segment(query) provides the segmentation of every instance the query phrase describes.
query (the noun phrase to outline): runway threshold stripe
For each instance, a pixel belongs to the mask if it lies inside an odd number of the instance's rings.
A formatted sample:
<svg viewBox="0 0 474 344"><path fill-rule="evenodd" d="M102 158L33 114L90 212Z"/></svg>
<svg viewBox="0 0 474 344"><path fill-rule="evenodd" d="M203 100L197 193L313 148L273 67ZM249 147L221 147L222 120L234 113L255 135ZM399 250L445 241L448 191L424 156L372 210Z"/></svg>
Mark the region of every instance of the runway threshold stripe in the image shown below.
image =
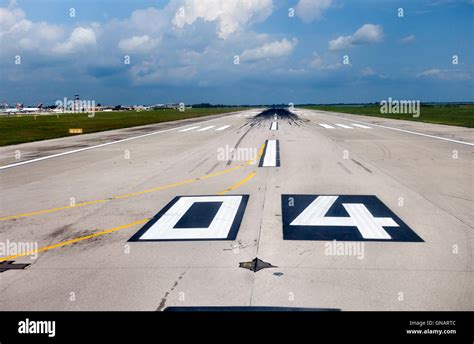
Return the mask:
<svg viewBox="0 0 474 344"><path fill-rule="evenodd" d="M276 167L280 166L279 144L279 140L267 140L265 144L265 146L262 157L261 156L259 167Z"/></svg>
<svg viewBox="0 0 474 344"><path fill-rule="evenodd" d="M372 129L371 127L359 124L351 123L351 125L357 127L365 129Z"/></svg>
<svg viewBox="0 0 474 344"><path fill-rule="evenodd" d="M205 127L196 131L200 132L205 131L215 127L216 126L209 126Z"/></svg>
<svg viewBox="0 0 474 344"><path fill-rule="evenodd" d="M327 124L318 124L322 127L328 129L336 129L332 126Z"/></svg>
<svg viewBox="0 0 474 344"><path fill-rule="evenodd" d="M223 126L216 129L216 131L221 131L226 129L232 126L230 125L225 125L227 126Z"/></svg>
<svg viewBox="0 0 474 344"><path fill-rule="evenodd" d="M370 123L362 121L357 121L355 122L371 125L373 126L391 130L407 133L435 139L466 145L470 146L474 146L474 143L470 142L452 139L447 138L433 135L426 134L408 130L404 129L396 128L388 126L372 123ZM317 115L320 115L335 118L346 120L348 120L349 119L343 117L325 114L326 113L319 113L318 111ZM356 120L351 120L354 121Z"/></svg>
<svg viewBox="0 0 474 344"><path fill-rule="evenodd" d="M185 132L199 128L201 127L199 126L194 126L192 127L187 128L180 130L178 131L180 132Z"/></svg>
<svg viewBox="0 0 474 344"><path fill-rule="evenodd" d="M345 129L353 129L353 128L347 125L343 124L335 124L335 125Z"/></svg>

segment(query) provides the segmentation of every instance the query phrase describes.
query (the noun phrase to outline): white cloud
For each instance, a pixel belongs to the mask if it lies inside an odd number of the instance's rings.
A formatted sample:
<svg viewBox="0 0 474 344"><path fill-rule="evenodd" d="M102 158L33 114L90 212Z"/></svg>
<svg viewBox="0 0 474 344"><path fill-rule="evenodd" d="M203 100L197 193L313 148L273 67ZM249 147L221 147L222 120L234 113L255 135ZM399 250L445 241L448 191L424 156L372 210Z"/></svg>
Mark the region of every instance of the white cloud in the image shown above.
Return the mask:
<svg viewBox="0 0 474 344"><path fill-rule="evenodd" d="M329 63L325 62L317 52L314 52L312 58L312 59L309 64L311 68L319 70L326 71L336 70L344 66L343 65L343 64L339 62L333 63Z"/></svg>
<svg viewBox="0 0 474 344"><path fill-rule="evenodd" d="M383 38L383 29L381 25L365 24L352 35L346 36L341 36L329 42L329 50L338 50L347 49L357 45L382 42Z"/></svg>
<svg viewBox="0 0 474 344"><path fill-rule="evenodd" d="M279 41L274 41L255 48L244 50L241 55L241 60L246 61L251 61L263 59L276 58L286 56L290 54L298 43L298 41L295 37L291 41L285 38Z"/></svg>
<svg viewBox="0 0 474 344"><path fill-rule="evenodd" d="M54 48L54 51L61 54L65 54L77 52L84 48L88 48L96 45L96 36L94 30L90 28L79 27L74 29L69 38L65 42L57 44Z"/></svg>
<svg viewBox="0 0 474 344"><path fill-rule="evenodd" d="M183 28L186 24L190 25L200 18L206 21L218 21L218 33L219 37L226 39L233 33L244 29L247 25L265 20L273 11L273 5L272 0L240 0L236 1L226 0L185 0L183 5L176 13L173 22L176 27Z"/></svg>
<svg viewBox="0 0 474 344"><path fill-rule="evenodd" d="M403 44L410 44L414 42L415 42L416 38L415 35L410 35L405 37L404 36L401 40L400 38L400 43Z"/></svg>
<svg viewBox="0 0 474 344"><path fill-rule="evenodd" d="M117 46L122 50L126 52L146 52L156 48L160 44L160 39L157 38L153 39L146 35L136 36L120 40Z"/></svg>
<svg viewBox="0 0 474 344"><path fill-rule="evenodd" d="M295 7L295 13L302 21L307 23L312 21L321 19L323 12L331 6L332 0L300 0Z"/></svg>
<svg viewBox="0 0 474 344"><path fill-rule="evenodd" d="M459 70L449 70L447 69L443 70L436 68L432 68L419 73L415 76L423 78L433 78L443 80L468 80L472 79L472 75L468 72Z"/></svg>

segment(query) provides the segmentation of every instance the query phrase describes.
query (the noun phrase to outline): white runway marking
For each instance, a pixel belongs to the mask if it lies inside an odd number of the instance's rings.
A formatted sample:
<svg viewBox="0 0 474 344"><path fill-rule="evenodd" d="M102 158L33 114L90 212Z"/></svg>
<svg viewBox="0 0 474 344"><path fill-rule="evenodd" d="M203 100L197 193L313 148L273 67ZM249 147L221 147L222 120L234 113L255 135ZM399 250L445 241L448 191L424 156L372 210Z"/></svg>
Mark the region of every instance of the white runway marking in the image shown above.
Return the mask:
<svg viewBox="0 0 474 344"><path fill-rule="evenodd" d="M138 239L141 240L157 240L188 239L224 239L228 236L243 196L203 196L201 197L182 197L156 222ZM192 205L199 202L223 202L210 224L208 228L174 228L178 222L186 213Z"/></svg>
<svg viewBox="0 0 474 344"><path fill-rule="evenodd" d="M227 126L223 126L216 129L216 131L221 131L226 129L232 126L230 125L225 125Z"/></svg>
<svg viewBox="0 0 474 344"><path fill-rule="evenodd" d="M474 143L463 141L441 137L433 135L416 132L408 130L391 127L372 123L361 121L351 120L355 122L356 122L370 125L382 128L401 132L410 133L410 134L422 136L445 141L461 144L470 146L474 146ZM318 112L317 115L320 115L335 118L346 120L348 119L343 117L338 116L330 115Z"/></svg>
<svg viewBox="0 0 474 344"><path fill-rule="evenodd" d="M186 128L178 131L182 132L185 132L199 128L201 126L195 126L193 127Z"/></svg>
<svg viewBox="0 0 474 344"><path fill-rule="evenodd" d="M277 141L275 140L268 140L265 151L265 154L262 166L265 167L273 167L277 166Z"/></svg>
<svg viewBox="0 0 474 344"><path fill-rule="evenodd" d="M216 126L209 126L202 128L196 131L198 131L199 132L208 130L215 127Z"/></svg>
<svg viewBox="0 0 474 344"><path fill-rule="evenodd" d="M318 124L322 127L328 129L336 129L332 126L327 124Z"/></svg>
<svg viewBox="0 0 474 344"><path fill-rule="evenodd" d="M337 196L319 196L292 221L290 225L309 226L356 226L362 236L366 239L391 239L391 236L384 230L383 226L392 227L400 227L391 217L374 217L363 203L343 204L343 205L350 217L335 217L325 216L329 210L339 197Z"/></svg>
<svg viewBox="0 0 474 344"><path fill-rule="evenodd" d="M270 129L270 130L275 131L273 130L277 130L278 126L277 127L277 122L273 121L275 122L272 122Z"/></svg>
<svg viewBox="0 0 474 344"><path fill-rule="evenodd" d="M347 125L343 124L335 124L335 125L345 129L353 129L353 128Z"/></svg>
<svg viewBox="0 0 474 344"><path fill-rule="evenodd" d="M371 127L359 124L350 123L352 124L350 125L357 127L365 129L372 129Z"/></svg>

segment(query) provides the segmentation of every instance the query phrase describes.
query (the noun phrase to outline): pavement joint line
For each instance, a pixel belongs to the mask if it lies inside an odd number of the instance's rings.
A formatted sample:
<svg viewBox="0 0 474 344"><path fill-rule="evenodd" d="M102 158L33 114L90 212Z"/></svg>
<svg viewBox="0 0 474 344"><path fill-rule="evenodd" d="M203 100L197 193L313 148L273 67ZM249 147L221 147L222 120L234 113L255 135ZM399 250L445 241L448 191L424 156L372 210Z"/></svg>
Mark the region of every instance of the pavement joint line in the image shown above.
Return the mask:
<svg viewBox="0 0 474 344"><path fill-rule="evenodd" d="M118 199L124 199L171 188L199 181L229 173L242 168L253 163L258 160L262 153L264 145L263 144L256 158L249 160L242 164L207 175L192 179L189 179L181 182L177 182L137 192L113 196L107 199L96 200L79 203L71 206L65 206L31 212L11 215L2 217L0 217L0 221L4 221L19 218L28 217L65 210L72 209L78 207L107 202Z"/></svg>
<svg viewBox="0 0 474 344"><path fill-rule="evenodd" d="M27 164L42 161L44 160L62 156L80 152L119 143L141 138L162 133L173 131L185 128L193 124L188 124L170 129L156 131L149 133L131 137L123 139L105 143L87 147L69 151L59 153L47 156L24 161L7 165L0 166L0 170L2 170ZM222 117L212 119L203 121L197 123L205 123L218 120L222 120ZM220 115L226 115L235 116L238 114L224 113ZM127 127L122 129L128 129Z"/></svg>
<svg viewBox="0 0 474 344"><path fill-rule="evenodd" d="M316 114L325 116L330 117L342 119L348 121L349 121L371 125L379 127L386 129L397 131L408 133L421 136L437 139L446 141L465 145L474 146L474 143L447 138L428 134L421 133L404 129L401 129L387 126L368 122L358 120L350 119L344 117L333 115L331 115L319 112L318 110L306 109L307 110L313 111L317 111ZM376 117L379 118L384 118L382 117ZM348 115L352 115L354 114L350 114Z"/></svg>
<svg viewBox="0 0 474 344"><path fill-rule="evenodd" d="M99 236L112 233L120 230L132 227L136 225L145 223L151 219L147 218L123 225L115 227L87 235L50 245L34 250L21 254L4 257L0 258L0 262L10 260L16 259L20 257L28 256L58 248L89 239ZM237 188L245 183L251 179L256 175L256 171L254 171L237 183L225 190L218 193L218 195L224 194ZM262 147L259 152L263 152L263 145Z"/></svg>

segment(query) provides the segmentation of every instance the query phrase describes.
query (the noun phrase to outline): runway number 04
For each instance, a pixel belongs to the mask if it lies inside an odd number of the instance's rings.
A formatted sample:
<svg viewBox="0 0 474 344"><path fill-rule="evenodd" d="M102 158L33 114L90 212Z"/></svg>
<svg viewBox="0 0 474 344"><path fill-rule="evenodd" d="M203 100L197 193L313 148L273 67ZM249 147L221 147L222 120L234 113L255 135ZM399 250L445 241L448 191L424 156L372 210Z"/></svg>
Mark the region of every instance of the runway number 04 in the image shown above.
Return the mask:
<svg viewBox="0 0 474 344"><path fill-rule="evenodd" d="M364 204L358 203L344 203L342 204L350 217L331 217L326 215L329 210L339 197L337 196L318 196L315 200L298 215L290 224L292 226L355 226L358 230L364 239L374 239L389 240L393 238L385 231L383 227L400 227L391 217L374 217Z"/></svg>

